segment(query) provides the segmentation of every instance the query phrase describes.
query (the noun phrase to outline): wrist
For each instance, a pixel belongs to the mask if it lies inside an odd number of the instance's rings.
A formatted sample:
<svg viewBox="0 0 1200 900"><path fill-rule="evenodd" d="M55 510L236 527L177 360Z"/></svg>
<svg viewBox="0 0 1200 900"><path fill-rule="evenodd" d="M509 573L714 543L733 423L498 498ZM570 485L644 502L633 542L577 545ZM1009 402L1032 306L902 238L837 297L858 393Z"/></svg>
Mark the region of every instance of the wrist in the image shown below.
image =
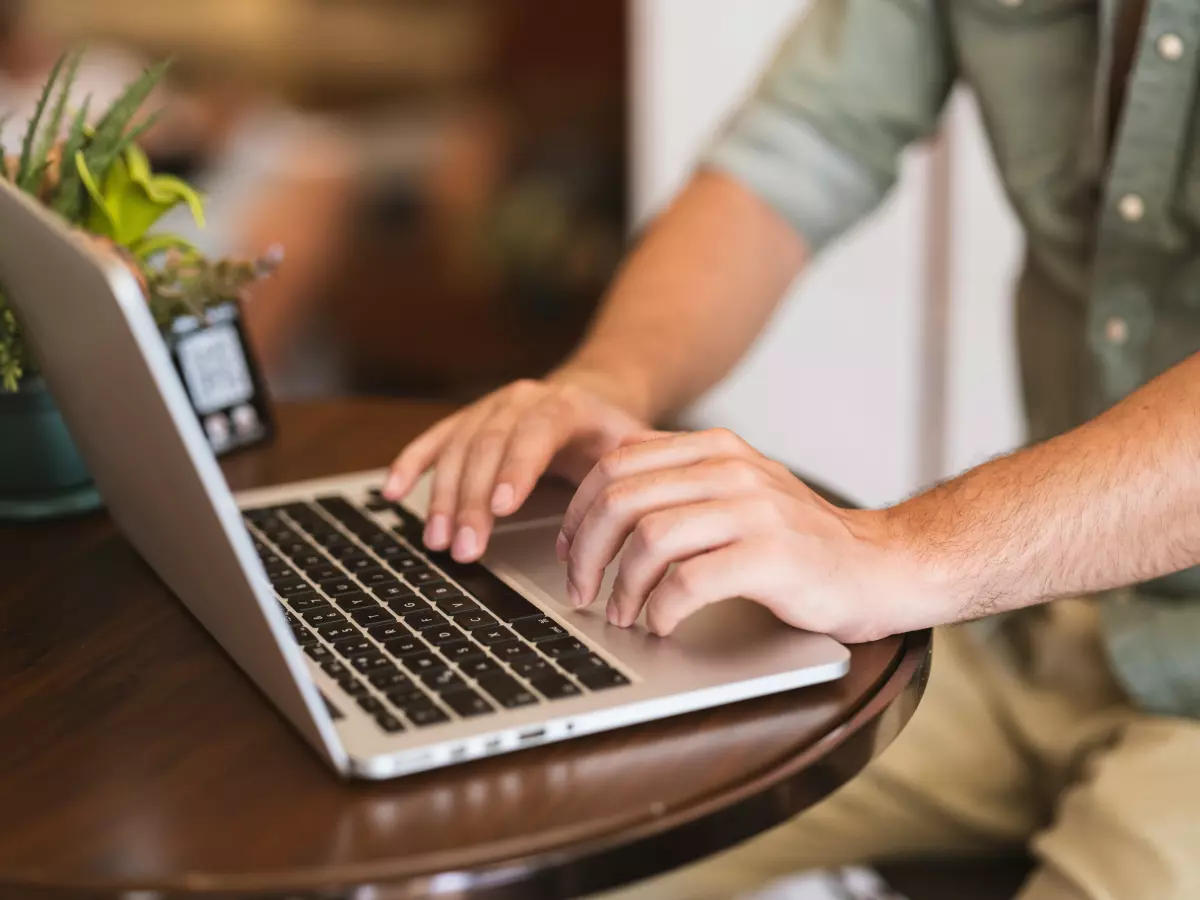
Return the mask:
<svg viewBox="0 0 1200 900"><path fill-rule="evenodd" d="M553 384L572 384L617 407L638 420L650 424L658 414L652 401L647 379L631 368L592 363L579 357L572 357L546 376L546 381Z"/></svg>

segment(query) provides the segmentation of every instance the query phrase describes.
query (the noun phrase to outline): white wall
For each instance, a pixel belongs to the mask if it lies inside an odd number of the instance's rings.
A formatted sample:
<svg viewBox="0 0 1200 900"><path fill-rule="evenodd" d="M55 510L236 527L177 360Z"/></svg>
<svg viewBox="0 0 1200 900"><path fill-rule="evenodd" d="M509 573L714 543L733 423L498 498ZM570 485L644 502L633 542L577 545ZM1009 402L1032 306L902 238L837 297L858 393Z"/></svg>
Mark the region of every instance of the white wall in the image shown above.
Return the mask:
<svg viewBox="0 0 1200 900"><path fill-rule="evenodd" d="M787 299L767 333L733 375L691 411L691 424L730 426L761 449L869 504L893 501L919 487L924 469L919 454L923 390L921 358L929 272L927 266L931 155L919 147L905 157L902 180L885 206L868 222L823 256ZM745 92L791 20L802 11L804 0L762 0L738 5L725 0L632 0L633 207L640 222L666 203L685 178L698 149ZM949 276L952 298L944 469L951 472L1009 445L1016 439L1016 410L1008 343L995 341L1008 313L1007 292L1016 244L1012 224L995 187L968 99L954 102L949 133L966 154L952 174L955 235ZM971 231L960 236L960 223Z"/></svg>

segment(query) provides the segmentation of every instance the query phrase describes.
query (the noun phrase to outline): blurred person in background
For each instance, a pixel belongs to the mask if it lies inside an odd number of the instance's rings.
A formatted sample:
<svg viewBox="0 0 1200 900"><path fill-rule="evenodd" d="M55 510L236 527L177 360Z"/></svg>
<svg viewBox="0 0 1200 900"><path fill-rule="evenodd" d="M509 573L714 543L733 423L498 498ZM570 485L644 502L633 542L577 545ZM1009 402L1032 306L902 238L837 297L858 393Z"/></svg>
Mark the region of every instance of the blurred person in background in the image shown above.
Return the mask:
<svg viewBox="0 0 1200 900"><path fill-rule="evenodd" d="M171 212L155 229L185 236L207 254L257 256L275 244L283 248L286 262L271 278L255 286L244 313L259 360L277 393L301 393L328 387L333 365L320 344L305 345L306 333L332 265L343 250L357 164L352 150L334 125L292 109L255 86L252 76L233 67L204 68L177 60L165 87L150 107L161 107L161 119L141 141L155 168L185 177L204 194L207 228L198 229L186 208ZM0 0L0 111L13 113L0 134L0 144L7 153L17 153L44 82L63 47L26 27L21 0ZM88 47L70 100L76 108L91 94L91 110L104 110L143 69L147 61L117 45L99 44Z"/></svg>
<svg viewBox="0 0 1200 900"><path fill-rule="evenodd" d="M760 601L787 622L853 642L975 619L969 627L942 630L925 700L893 747L839 793L792 823L726 854L620 895L685 900L747 896L793 871L892 857L997 852L1028 845L1039 865L1020 893L1022 900L1168 900L1200 897L1200 571L1200 385L1200 193L1200 141L1195 130L1200 47L1200 16L1176 0L1015 0L814 0L751 99L710 146L696 175L631 256L582 346L548 378L512 384L444 420L404 449L393 465L386 492L399 499L429 469L434 479L425 542L466 562L482 555L496 519L514 513L546 470L580 483L557 544L577 607L599 606L614 627L630 627L640 615L661 636L699 606L739 595ZM663 434L650 425L691 402L728 373L759 334L786 289L821 249L876 207L896 180L898 155L911 141L931 135L952 86L961 79L977 93L1002 178L1028 238L1027 262L1017 289L1025 397L1032 444L886 510L847 511L830 507L782 467L729 433ZM624 549L612 595L599 596L603 570ZM777 394L782 415L794 385L763 385Z"/></svg>

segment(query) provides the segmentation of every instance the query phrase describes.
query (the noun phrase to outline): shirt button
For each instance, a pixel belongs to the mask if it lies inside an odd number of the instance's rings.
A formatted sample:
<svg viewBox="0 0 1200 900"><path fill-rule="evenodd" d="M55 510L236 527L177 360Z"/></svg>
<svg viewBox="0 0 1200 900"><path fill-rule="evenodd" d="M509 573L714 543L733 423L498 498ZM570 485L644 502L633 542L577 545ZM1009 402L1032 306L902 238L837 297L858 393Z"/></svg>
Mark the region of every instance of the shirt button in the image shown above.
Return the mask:
<svg viewBox="0 0 1200 900"><path fill-rule="evenodd" d="M1143 218L1145 210L1143 198L1136 194L1130 193L1121 197L1118 203L1118 211L1122 218L1128 222L1138 222Z"/></svg>
<svg viewBox="0 0 1200 900"><path fill-rule="evenodd" d="M1184 50L1184 45L1182 39L1176 34L1170 32L1159 37L1156 43L1156 46L1160 56L1169 61L1177 61L1182 57Z"/></svg>
<svg viewBox="0 0 1200 900"><path fill-rule="evenodd" d="M1118 346L1122 346L1129 340L1129 327L1127 322L1124 318L1117 316L1113 316L1106 320L1104 330L1106 340L1111 344Z"/></svg>

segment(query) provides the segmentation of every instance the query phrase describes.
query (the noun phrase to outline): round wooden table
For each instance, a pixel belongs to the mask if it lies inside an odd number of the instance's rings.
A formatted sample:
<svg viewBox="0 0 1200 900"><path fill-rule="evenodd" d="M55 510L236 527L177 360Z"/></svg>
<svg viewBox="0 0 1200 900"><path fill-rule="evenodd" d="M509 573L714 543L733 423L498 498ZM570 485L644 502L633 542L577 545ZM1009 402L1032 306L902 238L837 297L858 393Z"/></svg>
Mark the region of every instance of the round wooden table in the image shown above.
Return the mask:
<svg viewBox="0 0 1200 900"><path fill-rule="evenodd" d="M930 663L930 635L925 632L854 647L851 673L840 682L567 742L386 783L344 783L335 777L172 596L103 515L50 524L0 528L0 896L166 896L196 894L298 897L371 886L379 897L573 897L658 874L726 848L794 815L850 779L896 736L918 704ZM281 407L278 443L228 459L224 467L235 489L379 466L446 408L381 401L342 401Z"/></svg>

